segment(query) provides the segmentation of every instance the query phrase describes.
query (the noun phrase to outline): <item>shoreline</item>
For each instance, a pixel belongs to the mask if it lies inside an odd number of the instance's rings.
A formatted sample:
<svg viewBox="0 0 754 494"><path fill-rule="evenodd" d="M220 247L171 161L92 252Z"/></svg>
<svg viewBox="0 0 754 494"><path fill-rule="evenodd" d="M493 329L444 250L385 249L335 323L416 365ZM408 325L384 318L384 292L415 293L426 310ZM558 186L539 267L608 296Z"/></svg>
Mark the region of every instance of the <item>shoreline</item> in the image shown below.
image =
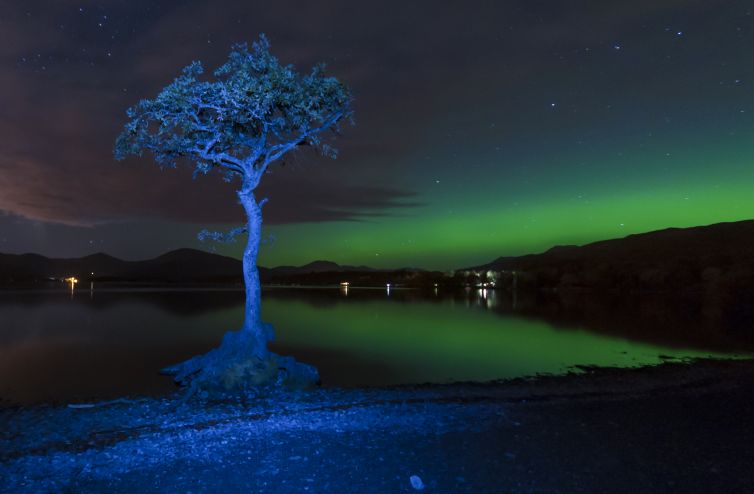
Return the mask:
<svg viewBox="0 0 754 494"><path fill-rule="evenodd" d="M141 399L82 409L42 406L0 411L0 490L25 492L69 489L77 492L143 490L160 492L234 490L257 492L413 492L409 477L418 475L429 492L501 492L493 486L505 486L504 492L705 492L754 487L754 475L745 459L754 441L754 360L704 360L687 363L668 363L631 369L587 368L577 374L520 378L499 382L356 389L325 389L236 401L182 404L177 398Z"/></svg>

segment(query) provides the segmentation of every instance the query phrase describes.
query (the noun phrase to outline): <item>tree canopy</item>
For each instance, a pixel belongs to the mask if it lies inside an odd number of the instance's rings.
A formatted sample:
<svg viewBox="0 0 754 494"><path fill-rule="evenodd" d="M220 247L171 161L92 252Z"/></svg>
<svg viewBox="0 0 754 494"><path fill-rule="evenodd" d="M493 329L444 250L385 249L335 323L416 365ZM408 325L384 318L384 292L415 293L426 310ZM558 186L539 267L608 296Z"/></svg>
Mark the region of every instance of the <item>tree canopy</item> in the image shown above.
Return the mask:
<svg viewBox="0 0 754 494"><path fill-rule="evenodd" d="M334 77L326 77L324 64L317 65L307 74L301 75L290 65L281 65L269 50L270 44L263 34L250 48L245 43L233 46L227 61L214 71L214 81L204 81L199 78L205 73L201 62L195 61L183 69L182 74L162 90L156 98L143 100L126 112L130 119L116 141L115 154L118 160L131 154L140 155L148 149L162 166L174 167L179 159L185 158L195 164L194 176L217 169L223 172L228 180L238 175L243 178L245 188L254 189L268 165L298 146L311 146L327 157L335 157L337 153L323 134L327 130L338 132L340 122L352 116L350 90Z"/></svg>

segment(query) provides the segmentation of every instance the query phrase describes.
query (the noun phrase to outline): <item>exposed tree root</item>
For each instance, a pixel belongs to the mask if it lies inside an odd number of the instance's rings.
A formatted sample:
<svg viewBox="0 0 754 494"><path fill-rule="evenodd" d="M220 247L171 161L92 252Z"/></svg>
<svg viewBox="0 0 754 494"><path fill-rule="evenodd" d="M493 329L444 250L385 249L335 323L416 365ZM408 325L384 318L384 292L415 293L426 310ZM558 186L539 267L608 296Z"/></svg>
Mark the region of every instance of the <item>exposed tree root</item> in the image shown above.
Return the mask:
<svg viewBox="0 0 754 494"><path fill-rule="evenodd" d="M186 388L185 400L196 396L200 398L221 397L240 394L258 394L282 388L297 389L313 387L319 383L319 376L315 367L298 362L292 357L280 356L268 351L266 347L266 341L272 334L272 326L263 322L261 327L254 331L244 329L226 333L220 346L203 355L196 356L182 363L162 369L163 374L173 375L176 382Z"/></svg>

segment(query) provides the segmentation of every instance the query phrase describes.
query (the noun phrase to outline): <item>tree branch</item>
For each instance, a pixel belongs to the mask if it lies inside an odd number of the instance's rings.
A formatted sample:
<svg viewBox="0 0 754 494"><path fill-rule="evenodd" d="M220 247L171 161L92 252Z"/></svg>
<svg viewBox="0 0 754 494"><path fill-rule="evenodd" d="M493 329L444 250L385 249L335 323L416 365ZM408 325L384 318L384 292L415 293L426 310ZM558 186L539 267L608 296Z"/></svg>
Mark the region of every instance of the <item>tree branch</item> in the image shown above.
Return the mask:
<svg viewBox="0 0 754 494"><path fill-rule="evenodd" d="M265 153L265 157L260 168L262 172L266 170L267 166L272 162L278 159L286 153L297 146L305 144L307 138L331 127L343 117L344 112L337 112L321 125L312 129L304 130L295 138L284 143L273 146Z"/></svg>
<svg viewBox="0 0 754 494"><path fill-rule="evenodd" d="M247 229L246 225L241 227L237 227L227 232L210 231L206 229L201 230L198 234L197 237L199 241L203 242L207 240L211 240L222 243L234 243L239 235L247 233Z"/></svg>

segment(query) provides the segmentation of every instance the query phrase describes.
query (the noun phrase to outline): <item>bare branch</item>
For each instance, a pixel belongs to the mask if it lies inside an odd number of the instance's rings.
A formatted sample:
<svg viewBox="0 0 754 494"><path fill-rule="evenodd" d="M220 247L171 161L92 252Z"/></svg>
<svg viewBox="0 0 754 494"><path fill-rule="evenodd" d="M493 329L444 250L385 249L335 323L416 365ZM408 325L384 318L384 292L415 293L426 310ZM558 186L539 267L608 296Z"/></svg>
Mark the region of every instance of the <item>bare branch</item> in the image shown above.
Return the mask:
<svg viewBox="0 0 754 494"><path fill-rule="evenodd" d="M314 128L305 130L301 129L298 136L284 143L273 146L265 153L265 157L261 169L266 169L268 165L281 157L289 151L300 145L308 145L307 138L324 131L336 124L343 116L344 112L338 112L329 118L326 122L319 126Z"/></svg>
<svg viewBox="0 0 754 494"><path fill-rule="evenodd" d="M227 232L210 231L206 229L201 230L198 234L197 237L199 241L203 242L210 240L221 243L232 243L236 242L238 236L245 234L248 232L246 225L241 227L237 227Z"/></svg>

